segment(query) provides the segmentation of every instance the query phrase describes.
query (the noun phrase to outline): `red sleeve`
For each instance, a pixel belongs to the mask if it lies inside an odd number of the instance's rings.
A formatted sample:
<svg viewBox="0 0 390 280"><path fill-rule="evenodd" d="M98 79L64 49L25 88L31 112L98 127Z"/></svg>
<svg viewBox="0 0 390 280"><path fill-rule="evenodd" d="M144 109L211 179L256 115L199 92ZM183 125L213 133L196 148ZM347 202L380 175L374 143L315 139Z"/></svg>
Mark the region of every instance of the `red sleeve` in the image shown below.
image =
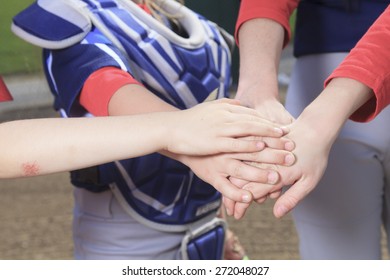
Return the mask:
<svg viewBox="0 0 390 280"><path fill-rule="evenodd" d="M372 120L383 109L390 104L390 50L389 46L390 38L390 5L376 21L343 61L334 71L325 82L325 87L330 80L336 77L345 77L357 80L363 83L369 87L374 91L375 96L353 114L350 119L357 121L364 122Z"/></svg>
<svg viewBox="0 0 390 280"><path fill-rule="evenodd" d="M1 76L0 77L0 102L9 101L13 100L13 99L8 89Z"/></svg>
<svg viewBox="0 0 390 280"><path fill-rule="evenodd" d="M105 67L96 71L89 76L84 85L80 95L80 104L86 108L89 112L95 116L108 116L108 108L109 102L111 98L115 93L119 89L123 86L127 84L141 84L137 81L128 73L120 69L113 67Z"/></svg>
<svg viewBox="0 0 390 280"><path fill-rule="evenodd" d="M281 24L284 28L286 32L285 45L287 44L290 39L291 33L289 22L290 17L292 13L298 5L299 0L242 0L238 17L236 24L235 35L236 41L238 45L238 33L239 29L243 23L249 20L257 18L266 18L274 20Z"/></svg>

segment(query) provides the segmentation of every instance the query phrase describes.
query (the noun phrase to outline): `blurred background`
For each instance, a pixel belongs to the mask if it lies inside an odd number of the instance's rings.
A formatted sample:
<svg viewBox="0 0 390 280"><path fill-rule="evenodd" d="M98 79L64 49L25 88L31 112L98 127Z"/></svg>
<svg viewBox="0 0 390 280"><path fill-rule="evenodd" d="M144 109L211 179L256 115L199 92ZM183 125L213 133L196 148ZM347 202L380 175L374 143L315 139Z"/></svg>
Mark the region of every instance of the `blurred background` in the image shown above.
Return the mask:
<svg viewBox="0 0 390 280"><path fill-rule="evenodd" d="M1 57L0 64L0 71L3 75L27 73L33 74L41 70L40 53L40 49L24 42L15 36L13 34L10 29L11 20L14 15L35 1L29 0L19 0L17 1L3 1L1 10L0 11L0 32L1 36L0 41L0 53Z"/></svg>

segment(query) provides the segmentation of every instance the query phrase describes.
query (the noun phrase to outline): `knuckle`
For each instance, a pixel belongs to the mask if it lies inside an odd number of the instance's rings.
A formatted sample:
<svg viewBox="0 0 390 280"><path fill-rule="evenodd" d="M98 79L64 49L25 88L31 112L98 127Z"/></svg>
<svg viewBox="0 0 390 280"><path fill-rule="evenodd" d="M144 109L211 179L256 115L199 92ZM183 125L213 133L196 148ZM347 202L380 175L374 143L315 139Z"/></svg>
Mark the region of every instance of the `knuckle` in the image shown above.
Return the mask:
<svg viewBox="0 0 390 280"><path fill-rule="evenodd" d="M242 178L242 168L241 164L234 164L232 171L232 176L235 177Z"/></svg>
<svg viewBox="0 0 390 280"><path fill-rule="evenodd" d="M230 147L231 147L233 151L238 151L240 148L241 144L239 140L235 139L231 139L230 142Z"/></svg>

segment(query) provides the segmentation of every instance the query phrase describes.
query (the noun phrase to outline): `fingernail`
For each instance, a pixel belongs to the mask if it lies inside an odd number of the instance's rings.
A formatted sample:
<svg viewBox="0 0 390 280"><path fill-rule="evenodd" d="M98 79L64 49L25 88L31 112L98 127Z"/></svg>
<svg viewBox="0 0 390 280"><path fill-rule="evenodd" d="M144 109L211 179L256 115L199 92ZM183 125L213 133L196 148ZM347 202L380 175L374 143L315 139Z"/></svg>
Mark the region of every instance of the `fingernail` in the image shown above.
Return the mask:
<svg viewBox="0 0 390 280"><path fill-rule="evenodd" d="M289 141L285 143L285 150L291 151L295 148L295 144L291 141Z"/></svg>
<svg viewBox="0 0 390 280"><path fill-rule="evenodd" d="M268 174L267 180L268 178L268 183L273 184L275 184L277 182L278 178L278 174L276 172L270 171Z"/></svg>
<svg viewBox="0 0 390 280"><path fill-rule="evenodd" d="M243 195L242 198L242 202L247 203L249 203L251 200L251 196L247 194L245 195Z"/></svg>
<svg viewBox="0 0 390 280"><path fill-rule="evenodd" d="M288 211L286 207L282 205L283 206L279 206L276 210L276 215L277 217L281 217L285 215Z"/></svg>
<svg viewBox="0 0 390 280"><path fill-rule="evenodd" d="M282 131L286 134L290 132L290 129L288 127L284 126L285 127L281 127Z"/></svg>
<svg viewBox="0 0 390 280"><path fill-rule="evenodd" d="M263 149L265 147L265 143L261 141L259 141L256 143L256 147L260 149Z"/></svg>
<svg viewBox="0 0 390 280"><path fill-rule="evenodd" d="M291 165L295 162L295 158L294 155L290 154L289 154L285 156L285 164L289 166L290 165Z"/></svg>

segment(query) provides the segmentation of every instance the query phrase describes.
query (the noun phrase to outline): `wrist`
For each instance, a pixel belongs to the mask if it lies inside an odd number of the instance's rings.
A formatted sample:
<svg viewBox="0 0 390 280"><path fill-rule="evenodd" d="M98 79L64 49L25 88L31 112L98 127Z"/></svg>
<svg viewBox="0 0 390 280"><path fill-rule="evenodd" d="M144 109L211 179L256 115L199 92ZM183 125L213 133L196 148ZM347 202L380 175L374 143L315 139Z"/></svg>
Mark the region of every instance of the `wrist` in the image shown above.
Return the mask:
<svg viewBox="0 0 390 280"><path fill-rule="evenodd" d="M325 141L332 144L341 129L352 113L365 103L372 95L372 90L360 82L347 78L334 78L316 99L308 106L305 109L299 117L297 121L305 123L308 127L308 131L312 131L318 135L319 141Z"/></svg>
<svg viewBox="0 0 390 280"><path fill-rule="evenodd" d="M318 146L326 147L330 148L332 146L344 123L341 119L339 121L333 120L327 117L328 112L319 112L314 108L306 108L297 119L293 124L293 125L301 128L301 133L304 133L306 139L310 139L306 142L312 143Z"/></svg>
<svg viewBox="0 0 390 280"><path fill-rule="evenodd" d="M269 78L263 79L258 79L256 82L240 81L237 90L236 99L240 100L242 105L252 108L256 109L256 108L269 102L279 101L278 83L277 82L276 76L269 76Z"/></svg>

